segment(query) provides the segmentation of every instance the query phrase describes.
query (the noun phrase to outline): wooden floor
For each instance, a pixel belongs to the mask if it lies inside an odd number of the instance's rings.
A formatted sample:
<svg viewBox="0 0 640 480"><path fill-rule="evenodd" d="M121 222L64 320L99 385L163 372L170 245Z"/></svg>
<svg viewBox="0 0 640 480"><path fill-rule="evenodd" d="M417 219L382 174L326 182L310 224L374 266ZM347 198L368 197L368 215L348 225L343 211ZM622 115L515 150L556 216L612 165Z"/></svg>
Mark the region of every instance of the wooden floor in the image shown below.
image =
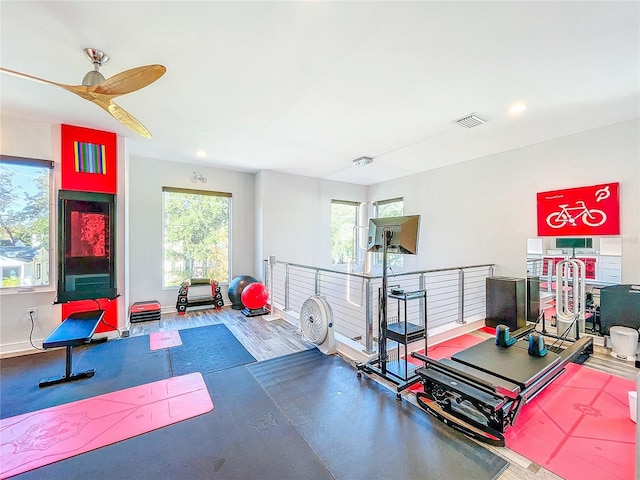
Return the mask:
<svg viewBox="0 0 640 480"><path fill-rule="evenodd" d="M163 314L159 321L132 323L129 332L130 336L147 335L155 332L177 330L224 323L249 352L259 361L281 356L312 348L315 346L304 341L296 326L282 319L267 322L262 316L246 317L240 311L225 307L220 310L192 310L181 316L176 313Z"/></svg>
<svg viewBox="0 0 640 480"><path fill-rule="evenodd" d="M239 311L226 307L220 310L194 310L182 315L175 313L163 314L160 321L143 322L131 324L130 336L147 335L154 332L175 330L224 323L252 355L259 361L308 349L315 346L303 340L299 328L282 319L267 322L262 316L246 317ZM499 476L499 480L563 480L559 477L506 447L494 447L484 444L480 444L510 462L508 469ZM598 344L604 342L598 341L594 347L594 354L585 362L585 366L630 379L635 381L638 371L632 362L621 361L610 356L610 350ZM409 393L403 397L415 405L415 396ZM477 335L489 337L490 335L480 332L473 332Z"/></svg>

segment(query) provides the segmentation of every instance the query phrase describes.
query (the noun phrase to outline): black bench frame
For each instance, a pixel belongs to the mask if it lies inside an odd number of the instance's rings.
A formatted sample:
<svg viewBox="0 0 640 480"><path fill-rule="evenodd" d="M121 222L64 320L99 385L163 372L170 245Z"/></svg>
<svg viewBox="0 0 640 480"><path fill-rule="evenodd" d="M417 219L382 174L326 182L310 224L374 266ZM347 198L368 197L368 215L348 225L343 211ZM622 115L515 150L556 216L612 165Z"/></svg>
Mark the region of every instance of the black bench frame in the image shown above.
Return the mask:
<svg viewBox="0 0 640 480"><path fill-rule="evenodd" d="M47 379L41 380L38 387L44 387L91 377L95 375L95 369L91 369L83 372L77 373L72 373L72 347L90 343L97 327L104 316L105 310L95 310L93 311L72 313L47 337L43 343L43 348L48 349L66 346L66 366L64 375Z"/></svg>

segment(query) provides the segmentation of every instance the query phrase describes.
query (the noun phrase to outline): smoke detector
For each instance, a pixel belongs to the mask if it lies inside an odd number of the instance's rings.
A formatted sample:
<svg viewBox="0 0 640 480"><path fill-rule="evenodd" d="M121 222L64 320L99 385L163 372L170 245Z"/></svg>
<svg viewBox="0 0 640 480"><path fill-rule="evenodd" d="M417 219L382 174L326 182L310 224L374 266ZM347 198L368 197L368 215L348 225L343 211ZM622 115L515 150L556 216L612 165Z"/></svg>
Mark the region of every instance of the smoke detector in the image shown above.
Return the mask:
<svg viewBox="0 0 640 480"><path fill-rule="evenodd" d="M474 113L465 116L453 121L463 127L467 128L471 128L476 127L483 124L487 122L487 120L481 117L478 114Z"/></svg>

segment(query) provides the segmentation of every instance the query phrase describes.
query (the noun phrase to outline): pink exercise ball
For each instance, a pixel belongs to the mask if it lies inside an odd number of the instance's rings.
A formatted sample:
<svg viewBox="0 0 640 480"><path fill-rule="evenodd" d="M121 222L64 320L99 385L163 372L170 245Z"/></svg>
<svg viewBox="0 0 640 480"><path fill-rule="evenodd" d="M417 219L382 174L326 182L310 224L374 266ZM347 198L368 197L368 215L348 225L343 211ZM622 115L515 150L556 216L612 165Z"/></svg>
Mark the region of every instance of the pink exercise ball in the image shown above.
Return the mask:
<svg viewBox="0 0 640 480"><path fill-rule="evenodd" d="M245 307L252 310L261 308L265 306L268 300L269 294L267 289L261 282L254 282L245 287L242 291L241 296L241 300Z"/></svg>

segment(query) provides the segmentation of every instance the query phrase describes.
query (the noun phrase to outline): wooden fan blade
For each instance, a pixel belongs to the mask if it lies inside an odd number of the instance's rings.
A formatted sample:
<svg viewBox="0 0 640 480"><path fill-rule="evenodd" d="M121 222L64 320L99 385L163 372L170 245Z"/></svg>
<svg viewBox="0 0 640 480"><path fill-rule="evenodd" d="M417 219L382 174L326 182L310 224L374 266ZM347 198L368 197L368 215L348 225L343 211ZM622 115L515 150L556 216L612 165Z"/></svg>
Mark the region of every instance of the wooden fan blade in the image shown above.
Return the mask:
<svg viewBox="0 0 640 480"><path fill-rule="evenodd" d="M92 88L93 93L108 95L113 97L126 94L140 89L152 83L162 76L167 71L164 66L156 64L138 67L117 74L109 78Z"/></svg>
<svg viewBox="0 0 640 480"><path fill-rule="evenodd" d="M89 87L82 85L75 86L63 84L9 69L0 66L0 72L5 73L38 82L59 87L76 94L89 101L101 107L121 123L140 135L147 138L151 138L150 132L134 117L121 107L111 101L112 97L131 92L150 84L165 73L166 68L160 65L152 65L145 67L140 67L118 74L95 87ZM102 91L106 85L108 92Z"/></svg>
<svg viewBox="0 0 640 480"><path fill-rule="evenodd" d="M59 87L76 94L88 100L92 100L92 97L89 93L89 87L82 85L77 86L64 84L44 79L39 77L24 73L5 68L0 66L0 72L26 79L44 84L51 85Z"/></svg>
<svg viewBox="0 0 640 480"><path fill-rule="evenodd" d="M0 67L0 71L7 74L34 81L38 82L58 86L62 86L59 83L44 79L31 75L2 67Z"/></svg>
<svg viewBox="0 0 640 480"><path fill-rule="evenodd" d="M151 134L138 120L117 104L110 102L107 111L116 119L136 133L142 136L147 138L151 138Z"/></svg>

